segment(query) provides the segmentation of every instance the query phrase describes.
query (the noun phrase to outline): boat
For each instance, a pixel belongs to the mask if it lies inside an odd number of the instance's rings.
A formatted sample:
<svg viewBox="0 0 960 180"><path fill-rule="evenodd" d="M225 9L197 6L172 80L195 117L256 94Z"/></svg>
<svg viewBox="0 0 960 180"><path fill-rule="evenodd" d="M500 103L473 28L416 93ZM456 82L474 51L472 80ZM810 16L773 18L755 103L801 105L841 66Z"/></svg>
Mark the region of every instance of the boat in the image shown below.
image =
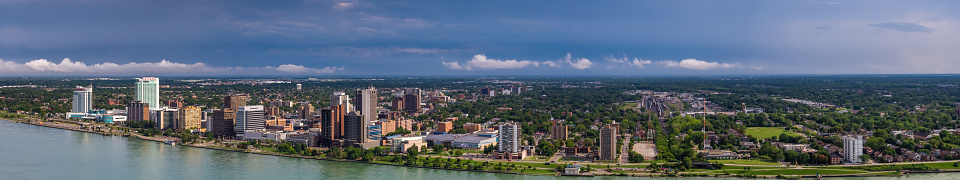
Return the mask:
<svg viewBox="0 0 960 180"><path fill-rule="evenodd" d="M166 140L164 143L166 144L175 145L175 142L172 140Z"/></svg>

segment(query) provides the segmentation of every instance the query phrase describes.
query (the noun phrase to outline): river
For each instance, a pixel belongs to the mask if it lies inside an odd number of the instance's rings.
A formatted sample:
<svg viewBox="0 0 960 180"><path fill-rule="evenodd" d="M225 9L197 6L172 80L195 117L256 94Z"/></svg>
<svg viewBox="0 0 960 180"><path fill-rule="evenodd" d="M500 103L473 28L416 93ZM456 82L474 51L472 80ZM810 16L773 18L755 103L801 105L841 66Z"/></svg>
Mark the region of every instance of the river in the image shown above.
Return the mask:
<svg viewBox="0 0 960 180"><path fill-rule="evenodd" d="M262 155L169 145L156 142L117 136L108 136L36 126L5 121L0 121L0 179L177 179L350 179L413 180L432 179L441 180L518 179L651 179L662 180L685 179L740 179L738 178L655 178L603 177L587 178L517 175L429 169L343 162L336 162ZM868 179L920 179L931 180L960 178L960 174L925 174L908 177L889 177ZM834 178L838 179L860 180L869 178Z"/></svg>

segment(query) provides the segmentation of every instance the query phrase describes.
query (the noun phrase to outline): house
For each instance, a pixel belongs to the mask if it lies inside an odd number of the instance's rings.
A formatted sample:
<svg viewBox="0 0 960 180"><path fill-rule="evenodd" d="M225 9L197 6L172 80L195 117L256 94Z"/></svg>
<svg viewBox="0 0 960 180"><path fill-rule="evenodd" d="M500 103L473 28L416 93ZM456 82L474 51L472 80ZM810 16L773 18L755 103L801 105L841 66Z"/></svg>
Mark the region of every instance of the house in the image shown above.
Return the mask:
<svg viewBox="0 0 960 180"><path fill-rule="evenodd" d="M887 155L885 155L881 158L883 158L885 162L894 162L894 160L893 156Z"/></svg>

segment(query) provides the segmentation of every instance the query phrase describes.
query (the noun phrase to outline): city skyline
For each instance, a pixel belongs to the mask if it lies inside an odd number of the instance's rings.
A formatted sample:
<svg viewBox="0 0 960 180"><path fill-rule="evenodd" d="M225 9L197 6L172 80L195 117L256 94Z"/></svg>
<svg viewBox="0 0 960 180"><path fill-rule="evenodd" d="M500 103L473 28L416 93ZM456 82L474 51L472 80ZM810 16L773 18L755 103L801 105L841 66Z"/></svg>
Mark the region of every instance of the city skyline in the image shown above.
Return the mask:
<svg viewBox="0 0 960 180"><path fill-rule="evenodd" d="M337 1L240 2L234 1L176 2L133 2L106 0L102 1L62 2L54 0L41 2L1 1L0 14L11 18L0 20L0 68L0 76L324 76L389 75L459 76L464 75L697 75L728 74L893 74L960 73L960 64L955 63L960 45L950 40L958 38L960 15L949 7L957 7L957 1L689 1L577 2L534 1L514 2L495 1L471 3L437 1L420 3L357 0Z"/></svg>

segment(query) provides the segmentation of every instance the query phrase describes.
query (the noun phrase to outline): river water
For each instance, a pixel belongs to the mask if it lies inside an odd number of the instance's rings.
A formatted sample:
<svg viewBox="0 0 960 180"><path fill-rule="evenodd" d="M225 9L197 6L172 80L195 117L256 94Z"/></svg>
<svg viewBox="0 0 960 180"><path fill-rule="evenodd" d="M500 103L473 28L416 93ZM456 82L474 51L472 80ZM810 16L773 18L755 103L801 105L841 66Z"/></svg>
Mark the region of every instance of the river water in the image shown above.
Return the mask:
<svg viewBox="0 0 960 180"><path fill-rule="evenodd" d="M518 179L651 179L661 180L684 179L719 179L717 178L657 178L599 177L591 178L536 176L454 171L342 162L336 162L262 155L179 146L173 146L157 142L116 136L108 136L29 125L0 120L0 179L252 179L260 180L271 179L340 179L363 180L367 179L390 180L417 180L428 179L441 180ZM960 179L960 174L924 174L904 177L869 178L870 179ZM859 180L868 178L837 178L842 179ZM737 178L718 178L732 180Z"/></svg>

